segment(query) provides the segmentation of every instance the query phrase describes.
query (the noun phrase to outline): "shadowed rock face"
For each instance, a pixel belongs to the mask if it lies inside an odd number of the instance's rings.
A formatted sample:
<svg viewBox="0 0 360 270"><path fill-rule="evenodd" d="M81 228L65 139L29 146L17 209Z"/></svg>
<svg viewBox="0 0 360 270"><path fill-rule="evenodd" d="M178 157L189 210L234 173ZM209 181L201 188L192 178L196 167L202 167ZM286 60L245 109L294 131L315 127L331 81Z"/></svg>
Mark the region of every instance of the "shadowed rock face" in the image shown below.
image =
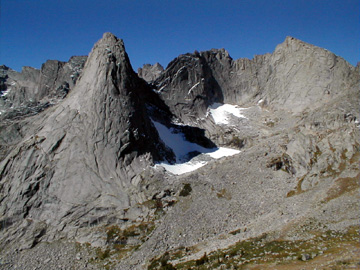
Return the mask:
<svg viewBox="0 0 360 270"><path fill-rule="evenodd" d="M156 87L161 97L169 107L174 114L185 123L190 123L195 122L198 117L203 117L206 113L208 106L216 102L222 103L224 100L222 90L214 74L216 70L210 67L218 65L219 67L221 64L228 65L230 60L227 53L223 50L214 50L207 52L182 55L173 60L159 78L155 82Z"/></svg>

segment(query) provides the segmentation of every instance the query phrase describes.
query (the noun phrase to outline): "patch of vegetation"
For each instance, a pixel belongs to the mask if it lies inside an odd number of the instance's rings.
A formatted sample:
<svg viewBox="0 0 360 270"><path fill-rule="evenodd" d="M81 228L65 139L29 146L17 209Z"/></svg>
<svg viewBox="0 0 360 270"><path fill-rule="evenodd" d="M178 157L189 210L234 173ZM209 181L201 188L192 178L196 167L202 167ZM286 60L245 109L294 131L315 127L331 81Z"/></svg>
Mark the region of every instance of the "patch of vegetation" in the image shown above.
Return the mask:
<svg viewBox="0 0 360 270"><path fill-rule="evenodd" d="M156 209L158 207L158 203L157 201L159 200L153 199L151 200L146 201L141 204L142 205L148 208L149 209Z"/></svg>
<svg viewBox="0 0 360 270"><path fill-rule="evenodd" d="M110 257L110 249L108 248L104 250L103 250L100 248L96 248L95 253L96 251L96 255L99 260L104 260Z"/></svg>
<svg viewBox="0 0 360 270"><path fill-rule="evenodd" d="M352 178L350 177L337 179L334 184L327 192L327 196L324 200L324 202L327 202L331 200L339 197L345 193L350 192L360 187L359 181L360 177L360 172L358 175Z"/></svg>
<svg viewBox="0 0 360 270"><path fill-rule="evenodd" d="M222 189L216 194L218 198L224 198L228 200L231 200L232 197L230 193L224 188L225 189Z"/></svg>
<svg viewBox="0 0 360 270"><path fill-rule="evenodd" d="M143 203L142 205L143 205L150 209L155 209L154 215L155 213L155 219L159 219L161 217L165 214L164 208L166 207L170 207L176 204L177 201L173 200L174 201L167 201L163 202L161 199L155 198L156 199L149 200Z"/></svg>
<svg viewBox="0 0 360 270"><path fill-rule="evenodd" d="M306 176L305 174L304 176L303 176L299 178L297 178L297 186L295 190L292 190L287 193L287 197L292 197L292 196L300 194L304 192L301 187L304 180Z"/></svg>
<svg viewBox="0 0 360 270"><path fill-rule="evenodd" d="M179 196L185 197L190 195L190 194L192 190L191 185L189 183L185 183L187 184L184 184L182 189L179 194Z"/></svg>
<svg viewBox="0 0 360 270"><path fill-rule="evenodd" d="M224 265L224 269L241 269L247 265L262 265L285 264L296 262L303 263L303 260L311 260L316 257L331 253L337 253L341 244L348 244L359 245L358 241L359 233L356 227L352 227L346 232L338 232L329 230L324 233L313 231L313 237L309 240L300 240L292 241L279 239L268 241L269 237L265 234L259 237L239 242L232 246L226 249L216 251L209 254L204 254L200 259L183 262L175 265L170 269L217 269L220 265ZM160 261L166 259L166 265L173 260L175 253L168 252L156 260L153 260L148 269L166 269L161 267ZM344 261L339 261L337 265L349 265L354 262ZM176 252L178 259L179 251Z"/></svg>
<svg viewBox="0 0 360 270"><path fill-rule="evenodd" d="M199 266L200 265L204 265L204 264L209 262L209 258L207 256L205 252L204 255L199 259L195 261L195 264Z"/></svg>
<svg viewBox="0 0 360 270"><path fill-rule="evenodd" d="M360 148L357 144L353 146L356 150L354 154L350 159L350 164L358 163L360 159Z"/></svg>
<svg viewBox="0 0 360 270"><path fill-rule="evenodd" d="M170 253L166 252L159 258L155 259L153 259L148 267L148 270L176 270L176 268L170 263L168 263L169 258L169 254Z"/></svg>
<svg viewBox="0 0 360 270"><path fill-rule="evenodd" d="M113 269L112 266L114 262L120 260L126 256L130 253L136 250L140 247L141 242L144 242L147 236L154 230L155 226L153 222L145 222L140 224L131 226L125 229L121 229L119 226L115 225L109 226L105 228L106 236L106 241L107 245L103 248L98 247L98 248L93 249L89 243L86 243L82 246L93 252L95 256L89 261L92 263L97 264L106 269ZM128 243L130 239L133 240L131 244Z"/></svg>
<svg viewBox="0 0 360 270"><path fill-rule="evenodd" d="M108 227L106 230L107 239L107 243L113 242L117 240L119 238L117 237L122 237L122 232L120 228L116 225L115 225Z"/></svg>
<svg viewBox="0 0 360 270"><path fill-rule="evenodd" d="M336 264L342 266L348 266L352 263L351 262L350 260L339 260L341 261L337 261Z"/></svg>
<svg viewBox="0 0 360 270"><path fill-rule="evenodd" d="M360 153L356 150L353 155L349 158L348 158L346 154L349 150L345 149L341 152L340 157L340 163L337 167L337 168L333 166L335 164L328 164L327 168L322 170L320 173L323 175L327 176L338 177L342 172L346 170L347 166L349 166L355 163L357 164L360 158ZM335 153L336 153L336 149L334 149L331 145L330 149ZM352 148L358 149L357 144L356 144L352 146L354 147Z"/></svg>

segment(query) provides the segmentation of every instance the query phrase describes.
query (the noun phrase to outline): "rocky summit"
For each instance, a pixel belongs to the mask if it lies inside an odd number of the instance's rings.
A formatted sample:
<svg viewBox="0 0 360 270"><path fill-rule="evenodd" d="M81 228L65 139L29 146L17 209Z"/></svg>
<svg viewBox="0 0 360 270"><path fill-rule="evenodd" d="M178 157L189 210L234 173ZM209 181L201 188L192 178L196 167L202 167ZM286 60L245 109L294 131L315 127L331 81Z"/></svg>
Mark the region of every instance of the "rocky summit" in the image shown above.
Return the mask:
<svg viewBox="0 0 360 270"><path fill-rule="evenodd" d="M134 72L122 40L106 32L87 56L73 56L67 63L49 59L39 70L27 66L19 73L2 64L0 69L0 269L310 269L353 269L359 267L359 188L360 182L359 160L360 64L355 67L329 51L290 37L275 48L274 52L249 59L232 59L225 48L179 55L164 69L160 64L146 65Z"/></svg>

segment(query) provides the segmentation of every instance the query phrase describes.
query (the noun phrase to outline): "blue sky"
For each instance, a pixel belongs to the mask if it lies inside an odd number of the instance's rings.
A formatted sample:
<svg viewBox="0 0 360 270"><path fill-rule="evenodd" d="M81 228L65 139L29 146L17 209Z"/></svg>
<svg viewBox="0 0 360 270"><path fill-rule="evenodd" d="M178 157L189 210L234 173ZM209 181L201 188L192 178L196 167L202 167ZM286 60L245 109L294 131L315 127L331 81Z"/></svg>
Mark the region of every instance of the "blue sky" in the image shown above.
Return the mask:
<svg viewBox="0 0 360 270"><path fill-rule="evenodd" d="M165 66L174 58L183 53L206 50L213 48L226 48L234 59L244 57L251 58L255 55L274 51L276 45L284 41L286 36L292 36L307 42L327 49L344 58L354 66L359 61L360 37L360 0L206 0L94 0L0 0L0 62L20 72L22 66L32 66L38 68L48 59L67 61L72 55L87 55L96 41L100 39L104 32L110 32L123 39L132 64L135 70L144 64L158 62Z"/></svg>

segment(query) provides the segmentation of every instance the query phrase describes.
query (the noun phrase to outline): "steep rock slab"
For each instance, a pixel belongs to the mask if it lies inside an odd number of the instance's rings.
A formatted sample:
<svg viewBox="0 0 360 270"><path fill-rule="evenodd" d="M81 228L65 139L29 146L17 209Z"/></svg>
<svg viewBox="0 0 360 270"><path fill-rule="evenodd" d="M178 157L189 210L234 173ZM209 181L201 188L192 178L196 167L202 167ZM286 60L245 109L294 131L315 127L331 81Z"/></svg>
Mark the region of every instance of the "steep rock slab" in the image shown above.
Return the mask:
<svg viewBox="0 0 360 270"><path fill-rule="evenodd" d="M297 113L305 110L318 108L332 100L347 92L352 91L352 88L357 87L360 79L359 72L345 60L326 50L288 36L283 43L277 46L269 61L268 76L264 78L258 77L258 80L262 80L261 92L259 96L264 99L275 108L280 108Z"/></svg>
<svg viewBox="0 0 360 270"><path fill-rule="evenodd" d="M31 134L10 153L0 164L1 186L0 185L1 199L0 213L2 221L9 225L22 223L24 228L15 232L33 236L24 246L31 246L45 236L57 238L68 235L64 232L74 232L73 228L97 223L101 221L121 219L125 209L143 199L138 191L140 179L138 174L154 160L160 159L165 155L171 155L159 139L157 133L148 116L146 109L145 99L154 104L161 103L154 99L153 93L144 81L138 78L132 69L122 41L107 32L100 41L96 43L86 63L81 78L73 90L64 101L47 111L33 123L39 124L36 134ZM40 225L42 234L36 234ZM5 235L14 231L7 229Z"/></svg>

